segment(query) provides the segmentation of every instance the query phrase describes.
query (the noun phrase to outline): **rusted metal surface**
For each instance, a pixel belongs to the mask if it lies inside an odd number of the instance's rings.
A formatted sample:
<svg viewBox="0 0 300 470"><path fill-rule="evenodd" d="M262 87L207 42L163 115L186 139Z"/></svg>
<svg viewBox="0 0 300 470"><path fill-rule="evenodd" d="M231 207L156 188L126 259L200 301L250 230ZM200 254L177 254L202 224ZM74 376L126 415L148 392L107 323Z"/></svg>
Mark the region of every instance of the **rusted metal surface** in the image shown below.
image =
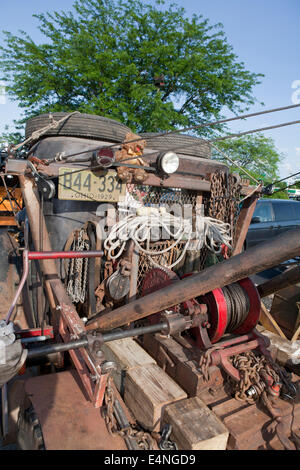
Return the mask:
<svg viewBox="0 0 300 470"><path fill-rule="evenodd" d="M101 415L99 409L95 409L92 404L88 401L84 391L78 382L76 371L66 371L59 373L46 375L37 377L27 380L26 385L26 390L38 416L42 430L46 450L126 450L127 448L123 439L118 436L112 436L108 433L104 419ZM126 408L120 397L117 397L122 404L122 409Z"/></svg>
<svg viewBox="0 0 300 470"><path fill-rule="evenodd" d="M0 278L0 320L5 318L13 300L16 296L16 291L20 281L19 268L17 258L17 245L13 237L12 238L6 229L0 229L0 259L1 263ZM29 315L25 314L25 309L22 303L22 298L18 295L15 302L16 308L12 318L18 328L23 329L33 327L32 320Z"/></svg>
<svg viewBox="0 0 300 470"><path fill-rule="evenodd" d="M149 174L144 184L156 187L177 188L194 190L208 192L210 191L210 182L208 179L208 175L219 169L228 173L228 167L218 162L209 161L205 159L197 158L193 159L184 157L180 159L180 166L177 173L169 176L167 179L163 179L154 174ZM50 177L56 177L59 173L59 168L63 166L66 167L66 163L51 163L48 167L41 165L37 165L37 170ZM26 166L23 161L22 164L17 161L9 160L6 165L6 172L22 175L24 175L26 171ZM68 168L72 168L77 169L81 167L84 168L89 168L85 163L75 163L77 164L67 163ZM253 191L253 187L245 185L242 188L241 194L246 195ZM159 153L158 151L157 154L154 154L149 161L155 161Z"/></svg>
<svg viewBox="0 0 300 470"><path fill-rule="evenodd" d="M72 360L77 370L81 380L93 405L97 408L102 406L103 399L108 376L107 374L102 374L100 362L94 359L85 348L81 348L78 350L70 350L69 352ZM85 328L74 307L69 305L61 304L61 315L59 331L64 342L68 342L72 339L79 339L85 332ZM101 358L103 359L103 354Z"/></svg>
<svg viewBox="0 0 300 470"><path fill-rule="evenodd" d="M171 307L175 305L237 281L255 273L269 268L293 257L300 253L300 229L295 229L290 231L275 238L271 242L267 241L252 248L219 264L212 266L197 274L174 283L158 291L145 296L115 310L98 316L90 321L86 329L112 329L123 325L129 322L137 320Z"/></svg>
<svg viewBox="0 0 300 470"><path fill-rule="evenodd" d="M228 429L230 433L228 444L228 449L239 450L275 449L284 450L275 433L271 431L270 426L272 419L266 408L259 404L255 404L251 405L240 402L232 398L228 398L227 400L223 400L210 405L212 409L223 422ZM299 432L300 406L300 380L296 381L297 395L293 403L278 399L278 405L282 414L282 419L286 425L287 437L291 439L291 431Z"/></svg>
<svg viewBox="0 0 300 470"><path fill-rule="evenodd" d="M300 266L295 266L291 268L269 280L261 284L257 287L259 293L262 298L272 294L285 288L292 286L300 281Z"/></svg>
<svg viewBox="0 0 300 470"><path fill-rule="evenodd" d="M256 206L257 200L257 193L256 195L251 196L244 201L243 205L238 218L235 230L235 241L234 248L232 254L233 256L238 254L242 252L249 227Z"/></svg>
<svg viewBox="0 0 300 470"><path fill-rule="evenodd" d="M25 283L28 276L29 264L28 257L28 253L26 249L23 253L23 270L22 277L11 304L8 311L6 318L6 323L8 324L9 323L14 310L19 297L20 297L22 291Z"/></svg>

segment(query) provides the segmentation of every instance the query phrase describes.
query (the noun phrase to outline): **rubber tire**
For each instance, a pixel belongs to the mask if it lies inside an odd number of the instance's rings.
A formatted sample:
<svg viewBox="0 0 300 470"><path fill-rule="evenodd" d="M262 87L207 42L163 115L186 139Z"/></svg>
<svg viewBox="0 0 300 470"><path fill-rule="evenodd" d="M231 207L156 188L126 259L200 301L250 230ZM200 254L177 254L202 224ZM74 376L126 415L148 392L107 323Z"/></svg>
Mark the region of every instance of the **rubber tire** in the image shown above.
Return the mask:
<svg viewBox="0 0 300 470"><path fill-rule="evenodd" d="M42 432L40 424L32 404L31 406L25 409L21 407L19 414L18 423L18 433L17 442L20 450L45 450L45 446Z"/></svg>
<svg viewBox="0 0 300 470"><path fill-rule="evenodd" d="M102 116L78 113L71 116L57 128L51 129L41 136L41 138L48 136L69 136L85 138L102 140L116 143L123 142L127 133L131 131L129 128L121 123L111 119ZM30 119L26 122L25 135L26 139L30 137L33 132L37 131L50 124L49 114L43 114ZM72 113L58 112L51 114L57 122L64 117L69 115Z"/></svg>
<svg viewBox="0 0 300 470"><path fill-rule="evenodd" d="M152 137L158 135L155 133L144 133L140 134L147 142L147 148L151 149L156 150L166 151L172 149L180 154L210 159L211 155L210 145L202 139L197 137L192 136L183 134L177 134L164 136Z"/></svg>

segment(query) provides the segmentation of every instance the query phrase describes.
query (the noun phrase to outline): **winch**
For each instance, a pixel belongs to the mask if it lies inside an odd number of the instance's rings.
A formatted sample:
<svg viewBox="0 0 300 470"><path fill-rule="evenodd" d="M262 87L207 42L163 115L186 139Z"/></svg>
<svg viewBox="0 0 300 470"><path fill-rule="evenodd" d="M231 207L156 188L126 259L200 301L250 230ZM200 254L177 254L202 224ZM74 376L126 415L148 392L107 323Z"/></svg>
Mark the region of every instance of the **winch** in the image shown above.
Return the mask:
<svg viewBox="0 0 300 470"><path fill-rule="evenodd" d="M209 349L214 344L221 340L225 334L244 335L249 333L254 329L258 322L260 313L260 297L254 284L250 278L246 278L221 288L218 288L202 296L191 299L173 307L172 311L186 315L198 316L199 318L197 327L191 329L191 334L194 338L198 347L203 350ZM151 293L169 285L179 280L179 277L174 272L167 269L154 268L145 275L142 287L141 295L143 296ZM153 324L160 321L161 313L157 313L149 317L149 322ZM193 274L187 274L182 277L190 276Z"/></svg>

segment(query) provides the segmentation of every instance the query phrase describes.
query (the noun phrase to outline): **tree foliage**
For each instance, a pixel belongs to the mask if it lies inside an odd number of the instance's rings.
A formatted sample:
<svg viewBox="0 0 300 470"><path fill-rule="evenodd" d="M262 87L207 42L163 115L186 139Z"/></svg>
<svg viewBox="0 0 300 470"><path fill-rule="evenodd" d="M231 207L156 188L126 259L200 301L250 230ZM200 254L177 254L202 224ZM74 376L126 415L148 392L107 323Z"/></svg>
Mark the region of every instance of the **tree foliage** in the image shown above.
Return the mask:
<svg viewBox="0 0 300 470"><path fill-rule="evenodd" d="M39 22L39 28L46 40L40 44L35 43L25 31L16 36L5 31L5 46L0 48L0 64L1 78L7 82L7 94L20 103L26 117L49 111L78 111L101 115L119 120L137 132L163 131L184 126L192 126L220 117L224 107L235 113L246 109L255 101L252 95L253 87L259 83L262 75L249 72L235 54L224 34L221 24L210 25L209 20L197 15L187 18L185 10L174 4L166 9L162 0L153 5L137 0L76 0L72 12L58 12L35 15Z"/></svg>
<svg viewBox="0 0 300 470"><path fill-rule="evenodd" d="M278 163L282 160L283 156L276 148L273 139L266 137L262 134L256 134L216 142L216 146L233 161L237 162L239 166L245 169L257 180L262 180L265 186L279 179ZM231 171L240 174L242 178L248 178L245 172L225 158L221 153L213 150L213 158L224 162L230 167ZM288 193L284 190L273 196L279 198L288 198ZM279 187L285 188L286 183L275 185ZM251 184L254 184L252 179Z"/></svg>

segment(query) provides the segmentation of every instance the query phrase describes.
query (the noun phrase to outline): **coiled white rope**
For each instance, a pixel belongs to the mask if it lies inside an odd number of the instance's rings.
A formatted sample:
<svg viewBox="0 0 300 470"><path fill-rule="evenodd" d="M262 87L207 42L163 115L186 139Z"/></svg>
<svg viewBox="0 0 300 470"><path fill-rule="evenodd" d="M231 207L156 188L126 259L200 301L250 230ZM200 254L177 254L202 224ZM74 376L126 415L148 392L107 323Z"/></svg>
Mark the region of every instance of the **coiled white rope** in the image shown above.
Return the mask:
<svg viewBox="0 0 300 470"><path fill-rule="evenodd" d="M118 259L124 251L127 241L131 239L139 249L143 253L147 255L153 265L160 267L162 266L154 261L153 257L167 253L178 245L182 240L186 240L185 246L180 256L173 264L163 267L171 269L182 260L190 244L193 233L192 221L172 214L168 213L164 207L157 208L145 207L137 208L136 214L131 214L125 217L113 226L108 236L104 242L104 247L108 252L108 256L113 260ZM198 216L196 226L197 250L201 249L204 245L211 251L217 254L221 252L221 245L226 245L231 250L230 224L208 217ZM170 238L174 239L174 243L163 250L155 251L149 249L150 243L153 238L152 234L154 229L163 229ZM146 242L146 248L140 245Z"/></svg>

